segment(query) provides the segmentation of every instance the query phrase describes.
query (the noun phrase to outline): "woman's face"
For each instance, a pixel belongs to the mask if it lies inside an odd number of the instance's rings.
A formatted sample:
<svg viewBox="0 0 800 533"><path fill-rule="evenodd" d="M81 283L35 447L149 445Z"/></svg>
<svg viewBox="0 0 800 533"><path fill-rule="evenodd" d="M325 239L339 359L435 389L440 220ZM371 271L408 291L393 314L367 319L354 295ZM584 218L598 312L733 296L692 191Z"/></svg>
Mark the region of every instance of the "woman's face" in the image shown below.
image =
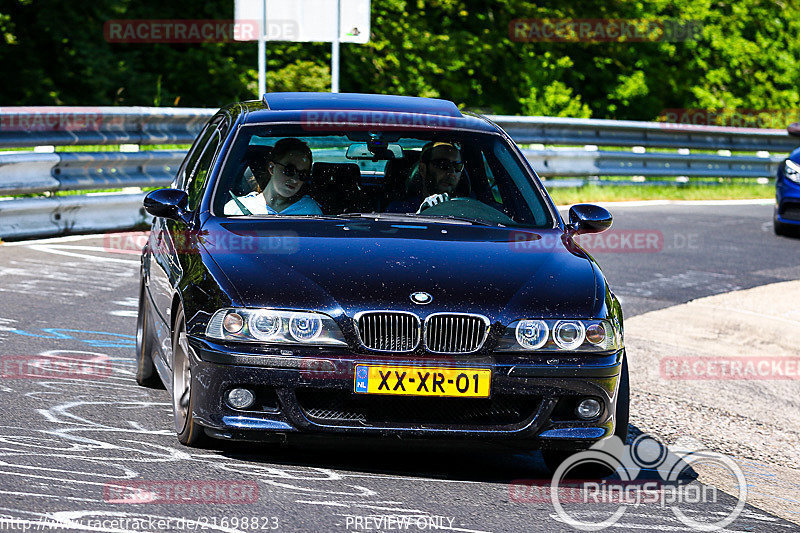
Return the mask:
<svg viewBox="0 0 800 533"><path fill-rule="evenodd" d="M304 182L297 178L297 171L304 173L309 173L311 169L311 160L307 153L300 152L291 152L282 157L280 161L271 162L269 166L271 175L270 185L276 193L283 197L288 198L293 196L298 193ZM287 175L292 173L292 169L294 169L294 176Z"/></svg>

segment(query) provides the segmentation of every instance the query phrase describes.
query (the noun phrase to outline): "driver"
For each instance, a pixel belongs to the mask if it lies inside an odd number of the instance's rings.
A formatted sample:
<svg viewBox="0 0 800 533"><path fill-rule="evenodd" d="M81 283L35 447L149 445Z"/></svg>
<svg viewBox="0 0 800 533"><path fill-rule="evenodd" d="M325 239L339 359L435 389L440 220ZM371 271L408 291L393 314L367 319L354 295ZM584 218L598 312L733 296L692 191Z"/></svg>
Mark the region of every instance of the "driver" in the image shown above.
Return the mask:
<svg viewBox="0 0 800 533"><path fill-rule="evenodd" d="M224 205L224 215L261 215L265 214L304 215L321 215L322 211L318 203L308 195L303 195L304 184L311 179L312 155L311 150L305 142L296 138L285 138L276 142L271 154L271 160L266 166L266 184L262 192L255 191L245 196L237 197L231 193L232 199Z"/></svg>
<svg viewBox="0 0 800 533"><path fill-rule="evenodd" d="M464 167L460 151L454 144L445 142L430 142L423 147L418 166L408 183L421 182L421 195L412 197L402 201L393 202L387 207L386 212L410 212L414 211L418 213L424 209L448 200L453 196L461 180Z"/></svg>

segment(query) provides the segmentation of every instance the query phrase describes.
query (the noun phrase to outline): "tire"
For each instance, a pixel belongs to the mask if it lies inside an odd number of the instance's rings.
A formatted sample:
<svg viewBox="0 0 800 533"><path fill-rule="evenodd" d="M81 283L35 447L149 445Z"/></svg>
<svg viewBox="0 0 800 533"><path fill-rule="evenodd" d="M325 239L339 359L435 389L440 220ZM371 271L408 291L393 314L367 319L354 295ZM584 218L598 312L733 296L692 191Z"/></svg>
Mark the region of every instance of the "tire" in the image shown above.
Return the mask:
<svg viewBox="0 0 800 533"><path fill-rule="evenodd" d="M620 376L615 416L615 428L614 435L620 438L623 443L627 443L630 406L630 389L627 357L624 355ZM581 464L567 473L567 478L584 478L591 479L607 477L615 473L605 465L597 463ZM545 465L551 473L555 472L558 466L578 451L571 450L542 450L542 454Z"/></svg>
<svg viewBox="0 0 800 533"><path fill-rule="evenodd" d="M136 382L142 386L152 388L165 388L155 368L152 358L153 342L150 332L148 307L145 300L146 296L144 286L140 290L136 335Z"/></svg>
<svg viewBox="0 0 800 533"><path fill-rule="evenodd" d="M203 427L196 423L192 411L195 395L192 385L190 348L187 339L184 312L181 304L176 314L175 323L172 336L172 350L173 354L172 375L172 400L176 434L179 442L187 447L200 447L206 439Z"/></svg>
<svg viewBox="0 0 800 533"><path fill-rule="evenodd" d="M626 354L623 358L619 384L615 419L616 423L614 434L621 439L623 443L627 443L629 423L630 403L630 394L629 373L628 368L627 357Z"/></svg>

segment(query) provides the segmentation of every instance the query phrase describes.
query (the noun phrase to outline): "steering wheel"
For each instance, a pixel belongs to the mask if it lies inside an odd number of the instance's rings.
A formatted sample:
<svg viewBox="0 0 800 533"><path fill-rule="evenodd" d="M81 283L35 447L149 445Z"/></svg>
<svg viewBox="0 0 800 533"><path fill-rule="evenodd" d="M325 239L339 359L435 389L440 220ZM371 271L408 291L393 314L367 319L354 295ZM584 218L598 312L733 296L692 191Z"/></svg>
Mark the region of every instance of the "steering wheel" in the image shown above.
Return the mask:
<svg viewBox="0 0 800 533"><path fill-rule="evenodd" d="M494 208L476 199L468 197L453 197L448 200L432 206L421 209L420 213L429 216L450 216L459 217L506 225L512 225L516 223L505 214Z"/></svg>

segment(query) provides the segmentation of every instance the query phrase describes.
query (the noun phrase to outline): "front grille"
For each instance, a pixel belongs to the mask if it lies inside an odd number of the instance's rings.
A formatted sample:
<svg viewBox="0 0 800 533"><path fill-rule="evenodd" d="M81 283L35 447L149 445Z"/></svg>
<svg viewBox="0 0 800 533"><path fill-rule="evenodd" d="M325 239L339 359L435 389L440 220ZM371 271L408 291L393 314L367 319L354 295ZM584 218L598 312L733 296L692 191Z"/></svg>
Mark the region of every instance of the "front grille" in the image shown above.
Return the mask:
<svg viewBox="0 0 800 533"><path fill-rule="evenodd" d="M491 398L475 398L383 397L368 395L355 397L350 391L314 389L308 388L296 390L298 402L305 416L313 422L334 425L374 427L405 427L436 426L453 428L464 427L498 427L522 424L532 419L540 402L540 398L533 396L512 396L496 395Z"/></svg>
<svg viewBox="0 0 800 533"><path fill-rule="evenodd" d="M429 351L439 353L468 353L476 351L481 347L488 333L488 319L480 315L452 314L433 314L426 320L425 329L425 344Z"/></svg>
<svg viewBox="0 0 800 533"><path fill-rule="evenodd" d="M419 343L420 333L420 320L415 314L393 311L362 312L356 317L357 327L361 342L365 347L375 350L397 352L406 352L414 350Z"/></svg>

